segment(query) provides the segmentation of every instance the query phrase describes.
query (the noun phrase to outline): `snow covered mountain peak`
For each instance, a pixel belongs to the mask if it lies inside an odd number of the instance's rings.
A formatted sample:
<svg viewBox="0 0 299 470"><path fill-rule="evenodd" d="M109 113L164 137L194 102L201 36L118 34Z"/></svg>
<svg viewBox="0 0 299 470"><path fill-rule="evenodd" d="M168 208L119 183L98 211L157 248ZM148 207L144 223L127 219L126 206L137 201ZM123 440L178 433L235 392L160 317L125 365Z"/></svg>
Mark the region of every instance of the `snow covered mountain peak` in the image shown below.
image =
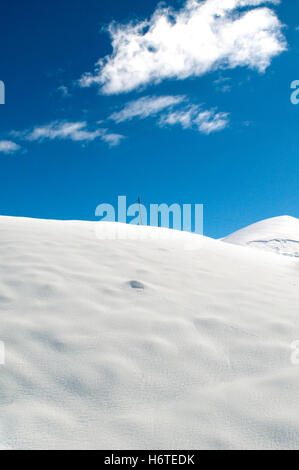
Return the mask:
<svg viewBox="0 0 299 470"><path fill-rule="evenodd" d="M223 241L228 243L251 247L267 251L275 252L286 256L299 257L299 219L288 216L279 216L281 217L270 218L251 225L232 234L224 238Z"/></svg>

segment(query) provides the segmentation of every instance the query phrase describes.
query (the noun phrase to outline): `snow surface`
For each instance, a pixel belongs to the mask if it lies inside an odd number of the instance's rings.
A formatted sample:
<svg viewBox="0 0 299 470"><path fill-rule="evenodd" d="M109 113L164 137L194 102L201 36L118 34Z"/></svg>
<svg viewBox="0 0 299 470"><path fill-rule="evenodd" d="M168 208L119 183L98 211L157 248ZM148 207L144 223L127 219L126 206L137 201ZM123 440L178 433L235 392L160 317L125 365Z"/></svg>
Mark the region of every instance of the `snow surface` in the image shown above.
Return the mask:
<svg viewBox="0 0 299 470"><path fill-rule="evenodd" d="M270 251L287 256L299 257L299 219L287 216L283 216L262 221L245 228L234 233L223 239L226 242L255 248L267 251Z"/></svg>
<svg viewBox="0 0 299 470"><path fill-rule="evenodd" d="M124 229L118 224L48 221L0 217L0 339L6 343L6 365L0 367L0 447L24 449L296 449L299 442L299 415L298 411L299 367L291 364L291 343L299 338L298 306L299 302L299 259L260 252L195 235L172 232L172 240L167 239L170 232L162 229L130 227L126 230L143 240L100 240L96 235L115 233Z"/></svg>

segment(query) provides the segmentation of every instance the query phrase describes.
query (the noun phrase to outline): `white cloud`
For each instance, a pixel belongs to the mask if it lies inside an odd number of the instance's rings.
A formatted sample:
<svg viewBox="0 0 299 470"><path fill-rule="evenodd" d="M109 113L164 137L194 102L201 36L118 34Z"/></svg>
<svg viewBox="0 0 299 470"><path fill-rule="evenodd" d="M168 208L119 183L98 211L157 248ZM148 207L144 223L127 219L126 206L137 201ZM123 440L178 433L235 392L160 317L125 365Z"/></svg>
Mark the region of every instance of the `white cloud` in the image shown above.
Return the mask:
<svg viewBox="0 0 299 470"><path fill-rule="evenodd" d="M160 126L180 124L185 129L190 129L195 128L200 132L208 135L214 132L225 129L229 124L229 113L218 112L215 110L204 110L199 106L193 105L181 110L171 112L162 116L159 122Z"/></svg>
<svg viewBox="0 0 299 470"><path fill-rule="evenodd" d="M107 143L110 147L114 147L119 145L124 138L125 140L125 136L118 134L111 133L107 133L102 136L102 140Z"/></svg>
<svg viewBox="0 0 299 470"><path fill-rule="evenodd" d="M222 130L228 126L229 122L228 118L228 114L222 112L216 113L213 111L203 111L195 118L194 122L197 126L199 131L203 133L208 135L211 133Z"/></svg>
<svg viewBox="0 0 299 470"><path fill-rule="evenodd" d="M105 128L98 128L94 130L89 130L87 122L83 121L78 122L56 121L47 125L35 127L33 130L19 131L12 131L10 135L12 135L20 139L35 142L42 142L45 140L71 140L77 142L87 143L99 138L110 146L110 147L119 145L122 140L125 139L125 136L111 132Z"/></svg>
<svg viewBox="0 0 299 470"><path fill-rule="evenodd" d="M194 105L189 107L182 110L176 111L163 115L160 120L160 125L162 126L166 124L172 125L179 124L185 129L190 128L192 128L194 118L198 115L199 111L198 107Z"/></svg>
<svg viewBox="0 0 299 470"><path fill-rule="evenodd" d="M160 115L158 122L160 126L180 124L185 129L196 129L202 133L209 134L213 132L221 130L228 126L229 120L229 113L218 112L214 109L210 110L203 110L201 105L191 104L186 105L184 102L188 102L187 96L169 96L151 97L147 96L135 101L128 102L122 110L111 115L110 118L119 123L130 120L134 118L144 119L150 116L155 116ZM117 139L117 144L119 143Z"/></svg>
<svg viewBox="0 0 299 470"><path fill-rule="evenodd" d="M127 103L123 109L118 112L113 113L109 118L118 123L130 120L138 116L140 119L144 119L152 115L155 115L166 108L168 108L181 103L187 99L183 96L163 96L155 97L146 96L134 101Z"/></svg>
<svg viewBox="0 0 299 470"><path fill-rule="evenodd" d="M2 140L4 141L0 141L0 153L8 154L12 154L20 150L21 148L20 146L15 143L11 141Z"/></svg>
<svg viewBox="0 0 299 470"><path fill-rule="evenodd" d="M139 87L171 78L178 79L185 79L192 76L200 76L217 69L244 66L263 72L270 64L272 59L286 49L286 42L282 32L282 25L274 11L264 5L268 3L277 4L280 0L188 0L180 11L159 7L150 20L128 25L119 25L114 23L109 26L113 50L112 55L100 60L97 64L93 74L85 74L80 81L81 86L100 85L104 94L128 92Z"/></svg>
<svg viewBox="0 0 299 470"><path fill-rule="evenodd" d="M31 132L27 133L26 139L30 141L42 141L46 139L52 140L57 139L69 139L75 141L92 141L101 136L102 136L103 132L101 129L90 131L87 126L87 122L67 122L56 121L47 125L39 127L35 127Z"/></svg>

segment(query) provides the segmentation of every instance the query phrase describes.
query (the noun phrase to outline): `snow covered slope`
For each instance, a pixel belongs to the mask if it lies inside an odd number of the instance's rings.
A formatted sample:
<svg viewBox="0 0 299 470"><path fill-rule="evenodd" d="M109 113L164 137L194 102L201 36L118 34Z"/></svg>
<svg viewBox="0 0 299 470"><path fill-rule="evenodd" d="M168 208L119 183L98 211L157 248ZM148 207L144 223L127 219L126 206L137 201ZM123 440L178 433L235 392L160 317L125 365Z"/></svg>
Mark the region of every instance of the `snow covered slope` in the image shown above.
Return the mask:
<svg viewBox="0 0 299 470"><path fill-rule="evenodd" d="M223 239L225 242L239 245L248 246L259 249L278 253L287 256L299 257L299 219L287 216L283 216L262 221L247 227L234 233Z"/></svg>
<svg viewBox="0 0 299 470"><path fill-rule="evenodd" d="M6 366L0 366L0 445L4 448L33 449L79 449L160 448L166 449L297 448L299 440L299 415L298 410L299 368L291 364L291 343L299 338L299 267L298 260L255 251L199 236L179 233L170 241L161 237L162 229L129 227L133 234L143 235L144 240L99 240L94 233L119 231L119 224L47 221L1 217L0 222L0 337L6 348Z"/></svg>

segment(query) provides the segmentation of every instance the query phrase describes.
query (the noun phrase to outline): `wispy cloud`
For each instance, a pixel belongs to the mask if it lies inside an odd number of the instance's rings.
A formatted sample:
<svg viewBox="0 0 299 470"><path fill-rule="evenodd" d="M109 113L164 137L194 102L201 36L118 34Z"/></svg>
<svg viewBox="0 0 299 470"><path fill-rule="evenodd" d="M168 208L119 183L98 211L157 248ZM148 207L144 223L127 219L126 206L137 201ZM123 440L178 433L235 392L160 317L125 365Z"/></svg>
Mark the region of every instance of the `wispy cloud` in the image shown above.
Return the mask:
<svg viewBox="0 0 299 470"><path fill-rule="evenodd" d="M106 133L102 135L102 140L107 143L110 147L114 147L120 145L120 144L125 138L126 137L120 134L110 133Z"/></svg>
<svg viewBox="0 0 299 470"><path fill-rule="evenodd" d="M14 142L5 140L1 141L0 142L0 153L8 154L12 154L15 153L21 149L21 147Z"/></svg>
<svg viewBox="0 0 299 470"><path fill-rule="evenodd" d="M171 107L186 101L186 97L182 96L146 96L134 101L127 103L124 108L119 111L112 114L109 118L118 123L130 120L137 117L141 119L144 119L150 116L156 115L163 110Z"/></svg>
<svg viewBox="0 0 299 470"><path fill-rule="evenodd" d="M187 0L185 6L178 11L164 7L158 7L150 20L124 25L113 23L109 26L113 50L112 55L99 60L95 67L94 73L87 73L80 80L81 86L87 87L97 83L101 88L102 93L111 94L126 92L151 83L158 83L165 79L184 79L194 76L201 76L213 70L243 66L262 72L270 65L272 58L283 52L287 46L282 31L282 25L274 11L264 4L277 4L280 0Z"/></svg>
<svg viewBox="0 0 299 470"><path fill-rule="evenodd" d="M131 120L134 118L144 119L150 116L154 116L157 120L158 126L163 127L166 125L172 125L179 124L185 129L197 129L199 132L207 134L221 130L228 126L229 122L229 114L218 111L214 109L205 111L201 105L194 104L190 104L187 96L165 96L154 97L146 96L134 101L129 102L119 111L114 113L109 117L118 123Z"/></svg>
<svg viewBox="0 0 299 470"><path fill-rule="evenodd" d="M75 141L92 141L101 136L103 131L99 129L91 131L89 130L85 121L81 122L72 122L56 121L44 126L36 127L30 132L26 135L26 139L30 141L42 141L47 139L50 140L58 139L62 140L69 139Z"/></svg>
<svg viewBox="0 0 299 470"><path fill-rule="evenodd" d="M195 129L204 134L208 135L214 132L225 129L229 124L229 113L218 112L215 110L204 110L199 106L193 105L184 109L171 112L162 116L159 122L160 126L171 125L181 125L185 129Z"/></svg>
<svg viewBox="0 0 299 470"><path fill-rule="evenodd" d="M68 87L64 86L60 86L57 90L57 92L61 94L62 97L67 98L71 96L70 92L69 91Z"/></svg>
<svg viewBox="0 0 299 470"><path fill-rule="evenodd" d="M33 142L38 142L40 143L46 140L68 140L85 143L91 142L99 138L110 146L114 146L119 145L122 140L125 139L125 136L111 132L105 128L94 128L94 126L90 128L86 121L73 122L65 121L55 121L49 124L41 126L37 126L30 130L21 131L12 131L10 135L22 140Z"/></svg>
<svg viewBox="0 0 299 470"><path fill-rule="evenodd" d="M216 91L224 93L230 92L232 90L231 79L230 77L223 77L221 76L213 82L216 88Z"/></svg>
<svg viewBox="0 0 299 470"><path fill-rule="evenodd" d="M197 126L200 132L208 135L215 132L225 129L229 124L228 113L221 112L217 113L214 111L204 111L199 113L199 115L195 118L194 122Z"/></svg>

